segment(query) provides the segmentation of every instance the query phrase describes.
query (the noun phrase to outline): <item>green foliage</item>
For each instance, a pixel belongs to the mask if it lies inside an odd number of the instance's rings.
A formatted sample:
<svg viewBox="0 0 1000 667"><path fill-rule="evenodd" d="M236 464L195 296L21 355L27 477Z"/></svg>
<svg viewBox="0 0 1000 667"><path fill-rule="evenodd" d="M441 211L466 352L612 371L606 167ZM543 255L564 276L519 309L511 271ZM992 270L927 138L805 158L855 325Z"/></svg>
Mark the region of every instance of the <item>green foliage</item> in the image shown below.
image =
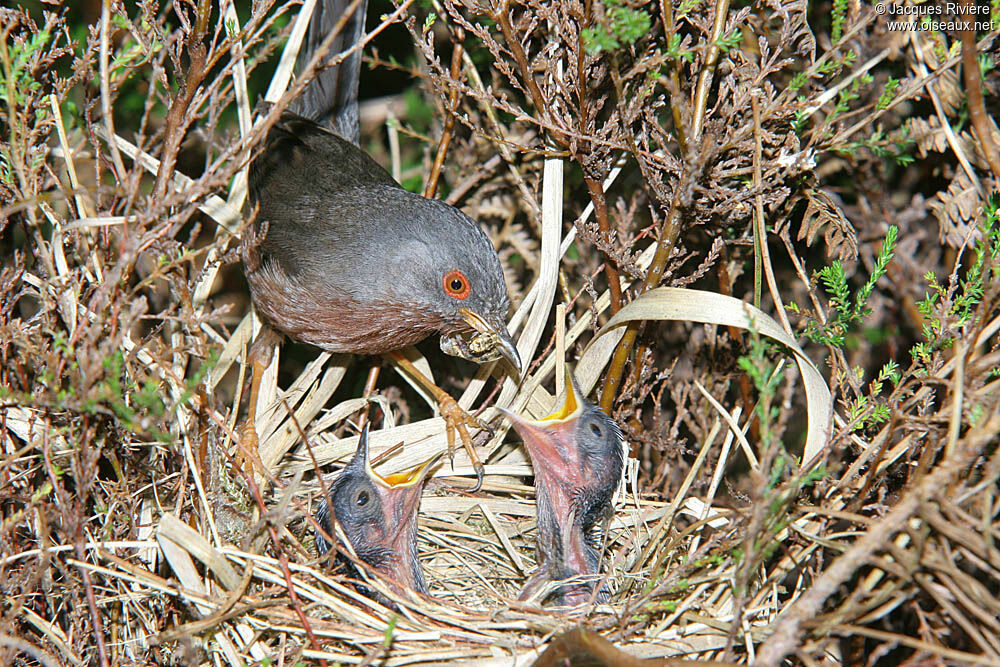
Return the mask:
<svg viewBox="0 0 1000 667"><path fill-rule="evenodd" d="M581 34L585 48L589 54L597 54L608 51L612 51L633 44L650 31L651 27L651 20L649 15L642 11L633 9L623 4L621 0L604 0L606 23L595 25L584 29Z"/></svg>
<svg viewBox="0 0 1000 667"><path fill-rule="evenodd" d="M384 635L383 644L384 648L388 649L392 644L394 636L394 632L398 622L398 615L394 614L390 619L386 627Z"/></svg>
<svg viewBox="0 0 1000 667"><path fill-rule="evenodd" d="M857 53L850 49L842 58L833 57L819 64L811 74L806 72L797 72L789 82L788 87L792 92L797 92L806 86L812 76L822 79L835 74L844 67L853 64L857 57ZM801 134L806 122L812 113L806 109L802 109L796 112L792 127L796 134ZM807 102L806 96L800 96L799 101L803 103Z"/></svg>
<svg viewBox="0 0 1000 667"><path fill-rule="evenodd" d="M126 371L124 353L119 349L102 361L103 374L90 388L79 388L75 386L78 376L64 373L59 379L47 366L39 371L39 383L55 393L62 408L75 408L92 415L105 414L113 417L124 429L137 434L148 434L159 441L169 441L170 435L163 422L175 409L191 400L195 389L217 362L219 354L215 349L185 382L185 389L176 402L169 404L164 400L164 387L160 381L148 377L141 385ZM53 348L58 354L55 361L61 364L75 356L75 351L68 343L63 332L58 332L53 338ZM76 370L76 362L65 364ZM29 397L22 397L23 402L30 402Z"/></svg>
<svg viewBox="0 0 1000 667"><path fill-rule="evenodd" d="M776 348L761 337L754 322L751 317L750 328L750 343L746 354L737 360L739 366L750 378L758 394L755 410L759 425L760 449L764 452L780 446L773 433L773 425L778 418L780 411L775 400L782 376L778 369L778 365L771 359L775 356ZM775 456L771 470L772 483L768 486L769 491L786 473L785 456L780 453ZM767 460L766 455L762 455L762 462Z"/></svg>
<svg viewBox="0 0 1000 667"><path fill-rule="evenodd" d="M9 62L9 69L6 65L0 72L0 98L9 109L26 105L28 93L38 91L41 87L41 82L35 79L31 64L34 58L48 49L51 35L48 31L42 30L31 35L26 43L19 44L17 40L12 40L4 45L7 56L1 60L5 63ZM13 93L13 99L11 99L11 88Z"/></svg>
<svg viewBox="0 0 1000 667"><path fill-rule="evenodd" d="M738 29L734 29L731 34L722 36L714 43L725 53L729 53L729 51L735 49L741 43L743 38L742 31Z"/></svg>
<svg viewBox="0 0 1000 667"><path fill-rule="evenodd" d="M827 118L827 123L831 123L838 117L850 109L850 103L859 97L861 87L870 84L873 80L872 75L866 73L854 79L849 86L839 92L837 103Z"/></svg>
<svg viewBox="0 0 1000 667"><path fill-rule="evenodd" d="M848 0L834 0L832 10L831 39L833 43L839 42L843 34L843 27L846 21L846 17L848 6Z"/></svg>
<svg viewBox="0 0 1000 667"><path fill-rule="evenodd" d="M876 103L876 111L880 111L886 109L895 98L900 86L900 81L890 76L889 76L883 89L883 91Z"/></svg>
<svg viewBox="0 0 1000 667"><path fill-rule="evenodd" d="M739 367L747 373L759 395L756 411L761 424L761 440L766 444L766 436L770 431L769 426L777 416L777 408L770 408L781 379L781 374L776 372L776 364L770 360L775 351L775 347L767 343L752 326L751 331L750 345L746 355L741 356L738 360Z"/></svg>
<svg viewBox="0 0 1000 667"><path fill-rule="evenodd" d="M791 124L793 130L797 135L801 135L803 129L811 114L808 109L801 109L796 112Z"/></svg>
<svg viewBox="0 0 1000 667"><path fill-rule="evenodd" d="M870 383L868 393L859 395L848 407L848 417L852 430L856 431L888 421L890 414L888 406L878 398L887 382L894 387L898 385L902 377L898 365L895 361L890 360L882 368L874 380Z"/></svg>
<svg viewBox="0 0 1000 667"><path fill-rule="evenodd" d="M946 333L951 328L964 326L972 321L977 307L982 301L986 285L1000 280L1000 265L995 261L1000 253L1000 196L994 194L986 205L979 228L981 234L973 249L975 258L958 285L957 295L952 295L950 289L939 282L933 271L928 271L924 277L928 282L929 291L925 293L925 298L915 304L924 317L923 332L924 341L918 343L911 348L911 355L918 363L929 364L933 351L950 347L954 341L954 337Z"/></svg>
<svg viewBox="0 0 1000 667"><path fill-rule="evenodd" d="M971 320L974 308L982 301L985 282L995 282L1000 276L1000 267L994 261L1000 251L1000 227L997 223L1000 215L1000 196L994 195L984 210L983 222L980 226L981 237L974 247L975 259L961 282L961 291L955 302L952 312L958 316L960 326ZM990 260L988 275L983 273L987 264L987 260Z"/></svg>
<svg viewBox="0 0 1000 667"><path fill-rule="evenodd" d="M682 39L680 34L675 33L669 40L665 55L670 59L675 61L684 60L689 62L693 61L694 54L691 50L681 49Z"/></svg>
<svg viewBox="0 0 1000 667"><path fill-rule="evenodd" d="M913 162L915 158L909 151L915 143L909 136L909 130L908 126L902 126L894 135L886 135L880 127L868 136L858 141L849 142L831 148L836 152L843 155L854 155L858 149L866 148L879 158L890 160L898 166L907 166Z"/></svg>
<svg viewBox="0 0 1000 667"><path fill-rule="evenodd" d="M434 107L420 91L418 87L412 87L403 92L403 97L406 108L406 117L408 124L419 132L425 132L429 130L433 122L435 111Z"/></svg>
<svg viewBox="0 0 1000 667"><path fill-rule="evenodd" d="M861 321L871 310L867 305L867 301L877 282L886 272L888 264L892 259L898 231L897 227L890 226L868 281L851 299L847 280L841 261L834 261L831 265L820 270L817 275L830 299L830 305L834 310L834 316L826 326L820 326L812 321L807 324L805 335L814 342L834 346L843 346L845 342L845 335L852 324Z"/></svg>
<svg viewBox="0 0 1000 667"><path fill-rule="evenodd" d="M991 54L981 53L978 58L981 78L985 79L988 74L997 67L998 59L997 54Z"/></svg>
<svg viewBox="0 0 1000 667"><path fill-rule="evenodd" d="M682 0L676 12L675 17L677 21L683 19L700 6L702 0Z"/></svg>
<svg viewBox="0 0 1000 667"><path fill-rule="evenodd" d="M797 72L793 77L788 86L791 91L796 92L806 85L809 79L808 75L804 72Z"/></svg>

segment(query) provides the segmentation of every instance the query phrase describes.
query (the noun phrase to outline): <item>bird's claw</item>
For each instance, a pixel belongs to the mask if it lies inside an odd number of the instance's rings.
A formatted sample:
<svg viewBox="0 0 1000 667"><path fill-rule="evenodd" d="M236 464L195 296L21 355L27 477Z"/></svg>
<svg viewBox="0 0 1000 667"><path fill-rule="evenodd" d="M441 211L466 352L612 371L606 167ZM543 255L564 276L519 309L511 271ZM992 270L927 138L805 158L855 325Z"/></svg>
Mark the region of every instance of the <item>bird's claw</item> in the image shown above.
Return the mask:
<svg viewBox="0 0 1000 667"><path fill-rule="evenodd" d="M445 396L440 399L439 404L442 417L445 421L449 457L454 468L455 433L457 430L460 440L467 451L476 473L477 479L476 485L469 491L473 493L481 488L484 477L484 466L475 450L468 428L470 427L483 430L489 430L487 425L461 408L455 399L449 396Z"/></svg>

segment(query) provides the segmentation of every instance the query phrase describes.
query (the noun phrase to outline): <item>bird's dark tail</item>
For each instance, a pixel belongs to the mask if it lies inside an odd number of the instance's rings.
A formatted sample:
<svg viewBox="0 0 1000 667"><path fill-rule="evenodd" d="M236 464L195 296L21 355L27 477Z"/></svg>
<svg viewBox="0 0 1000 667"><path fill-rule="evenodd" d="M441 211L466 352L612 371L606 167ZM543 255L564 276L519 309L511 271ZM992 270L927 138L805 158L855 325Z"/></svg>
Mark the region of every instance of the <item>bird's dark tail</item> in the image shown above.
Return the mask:
<svg viewBox="0 0 1000 667"><path fill-rule="evenodd" d="M304 92L294 105L295 112L331 129L341 136L357 145L360 139L358 100L358 86L361 63L361 50L359 49L337 65L325 69L307 86ZM300 70L306 65L352 4L351 0L317 0L311 19L306 39L300 52L298 61ZM364 30L367 5L367 0L360 0L344 27L334 40L328 52L328 61L360 41Z"/></svg>

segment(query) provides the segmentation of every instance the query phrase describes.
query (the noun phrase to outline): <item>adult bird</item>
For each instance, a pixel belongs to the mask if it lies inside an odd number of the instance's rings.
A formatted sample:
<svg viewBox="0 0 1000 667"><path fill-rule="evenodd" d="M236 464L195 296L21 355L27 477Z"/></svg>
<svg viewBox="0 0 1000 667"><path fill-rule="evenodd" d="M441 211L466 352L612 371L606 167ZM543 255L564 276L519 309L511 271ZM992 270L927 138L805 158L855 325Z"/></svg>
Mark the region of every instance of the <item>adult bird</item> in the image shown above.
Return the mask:
<svg viewBox="0 0 1000 667"><path fill-rule="evenodd" d="M531 460L535 479L537 523L537 559L540 567L529 579L520 597L523 601L543 591L548 584L555 583L553 591L543 594L542 602L548 600L560 605L577 605L590 599L601 570L597 536L598 524L611 517L612 497L621 477L624 464L624 442L621 430L611 418L583 397L568 367L565 391L560 407L553 413L539 420L530 420L505 410L514 427L523 440ZM597 599L606 598L607 590L600 590Z"/></svg>
<svg viewBox="0 0 1000 667"><path fill-rule="evenodd" d="M438 332L444 352L481 362L505 358L519 372L521 363L505 324L509 301L500 262L488 237L474 221L453 206L408 192L360 148L357 98L360 49L341 62L322 71L268 133L262 153L252 162L249 179L251 202L258 211L240 246L253 303L266 327L251 349L252 377L249 423L242 430L255 453L256 437L253 420L260 375L269 362L276 331L331 352L391 356L436 397L446 422L449 450L453 451L456 431L469 452L481 485L483 470L467 429L481 424L458 407L457 402L414 368L398 351ZM363 31L366 3L320 0L314 10L299 63L307 63L340 22L344 28L330 50L334 55L357 43ZM356 4L353 15L344 23L343 13Z"/></svg>
<svg viewBox="0 0 1000 667"><path fill-rule="evenodd" d="M317 522L327 536L335 536L334 518L342 530L358 559L383 575L395 590L408 589L426 593L426 586L417 556L416 537L418 507L425 481L441 453L408 472L382 477L371 466L368 447L368 425L362 429L356 454L330 486L328 496L323 498L316 513ZM321 533L316 533L317 550L322 557L332 546ZM381 599L379 595L368 593L373 597Z"/></svg>

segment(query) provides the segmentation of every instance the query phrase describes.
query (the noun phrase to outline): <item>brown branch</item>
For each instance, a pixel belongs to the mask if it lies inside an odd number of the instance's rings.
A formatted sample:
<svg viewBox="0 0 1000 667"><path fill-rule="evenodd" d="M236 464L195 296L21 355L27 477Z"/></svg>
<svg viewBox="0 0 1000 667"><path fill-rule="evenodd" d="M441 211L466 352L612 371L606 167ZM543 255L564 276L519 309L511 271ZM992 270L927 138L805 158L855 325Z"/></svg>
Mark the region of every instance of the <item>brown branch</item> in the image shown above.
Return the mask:
<svg viewBox="0 0 1000 667"><path fill-rule="evenodd" d="M716 5L716 13L710 40L708 54L699 75L694 101L695 112L692 124L691 136L694 142L699 142L707 109L707 99L720 53L720 49L716 42L722 37L729 8L729 0L720 0Z"/></svg>
<svg viewBox="0 0 1000 667"><path fill-rule="evenodd" d="M253 475L244 473L243 477L254 500L260 509L268 533L275 548L293 609L299 620L311 645L318 651L322 649L312 629L295 589L288 563L288 559L272 521L266 518L267 509L258 486L255 481ZM323 658L318 663L326 667L327 663Z"/></svg>
<svg viewBox="0 0 1000 667"><path fill-rule="evenodd" d="M868 530L863 537L832 562L807 591L783 611L773 626L774 630L758 651L755 664L763 667L780 665L801 643L800 630L803 624L818 615L824 602L878 550L885 546L896 532L905 528L910 518L919 511L922 505L940 491L947 488L954 480L979 454L982 448L1000 428L1000 416L994 415L987 423L968 436L954 455L943 460L937 468L918 481L911 488L879 522Z"/></svg>
<svg viewBox="0 0 1000 667"><path fill-rule="evenodd" d="M667 97L667 103L670 108L674 132L679 148L679 152L682 156L687 154L687 139L683 125L681 112L673 91L680 91L680 82L677 64L676 60L669 65L670 93ZM667 44L676 32L672 3L665 0L660 0L660 13L664 31L663 42Z"/></svg>
<svg viewBox="0 0 1000 667"><path fill-rule="evenodd" d="M164 146L154 189L154 200L162 203L167 194L176 162L178 152L188 126L188 109L195 94L206 74L206 46L192 34L188 47L190 65L186 76L167 114L166 121ZM110 141L115 141L111 136Z"/></svg>
<svg viewBox="0 0 1000 667"><path fill-rule="evenodd" d="M730 0L721 0L716 6L716 12L708 55L699 76L695 97L692 130L688 135L692 144L701 146L702 159L710 149L701 140L701 131L707 109L708 93L721 49L715 44L723 34ZM676 188L670 209L658 236L657 249L646 278L638 291L639 295L659 285L680 231L679 217L682 206L680 193L688 190L700 169L692 169L690 175L682 177ZM624 369L642 324L634 322L629 324L613 356L601 393L600 406L606 413L611 414L613 403L624 374ZM684 136L682 131L677 136Z"/></svg>
<svg viewBox="0 0 1000 667"><path fill-rule="evenodd" d="M1000 191L1000 156L992 137L990 120L986 113L977 58L978 51L973 21L964 21L966 27L961 34L962 51L961 51L963 74L968 102L970 119L980 142L980 146L993 174L994 184L993 191ZM975 8L975 0L965 0L965 8Z"/></svg>
<svg viewBox="0 0 1000 667"><path fill-rule="evenodd" d="M657 286L662 278L668 261L680 232L679 220L681 207L680 194L687 186L686 179L682 179L682 183L678 184L668 215L661 228L657 242L657 248L645 279L639 289L637 294L641 294ZM612 358L601 393L600 406L607 414L611 414L614 401L623 376L626 363L641 327L640 322L630 322Z"/></svg>
<svg viewBox="0 0 1000 667"><path fill-rule="evenodd" d="M493 14L492 17L500 27L512 55L516 62L534 105L539 114L543 114L548 105L545 104L545 99L532 73L529 61L520 43L517 39L509 15L510 0L502 0L501 4ZM561 145L566 146L568 141L565 135L558 130L552 128L553 139Z"/></svg>
<svg viewBox="0 0 1000 667"><path fill-rule="evenodd" d="M577 143L574 159L583 168L585 181L594 209L595 216L604 242L610 246L612 241L611 227L607 209L606 194L603 188L603 176L589 174L584 165L584 157L592 151L589 142ZM586 50L583 41L583 27L578 32L577 55L577 78L579 114L579 129L582 134L588 134L585 124L590 117L587 92L585 66ZM604 252L605 271L608 282L611 299L610 304L610 311L613 316L622 307L622 297L619 274L616 263L609 252ZM591 3L585 3L584 23L589 24L592 18Z"/></svg>
<svg viewBox="0 0 1000 667"><path fill-rule="evenodd" d="M608 215L606 199L601 180L589 175L585 172L584 179L594 206L594 212L597 219L599 229L605 242L610 245L612 240L610 221ZM610 306L610 311L612 315L618 312L622 305L622 297L620 277L614 260L608 252L604 252L605 260L605 272L607 277L611 299Z"/></svg>
<svg viewBox="0 0 1000 667"><path fill-rule="evenodd" d="M42 446L42 454L47 475L57 498L67 507L73 506L75 511L66 515L73 532L73 547L79 561L86 562L86 552L84 548L84 535L81 505L83 500L89 493L89 485L77 489L76 502L71 504L70 500L59 480L51 454L51 447L48 437L50 429L45 429ZM93 631L101 667L109 667L110 663L108 659L103 627L92 582L87 568L80 568L84 586L88 609L91 615ZM84 454L80 452L77 459L76 472L83 470L84 462L83 458ZM84 429L88 428L85 422ZM98 456L100 451L98 446Z"/></svg>
<svg viewBox="0 0 1000 667"><path fill-rule="evenodd" d="M494 19L500 27L511 53L514 58L538 114L542 114L548 106L545 102L545 98L534 77L527 57L520 43L517 39L509 15L509 0L504 0L493 14ZM584 171L584 178L592 201L599 228L605 241L611 242L611 227L601 178L589 174L582 158L590 152L589 144L584 143L574 146L574 159ZM605 267L611 295L611 314L615 313L621 308L622 300L619 276L615 260L605 251ZM572 144L568 135L560 130L550 128L551 138L559 145L568 149ZM581 90L579 97L581 112L581 124L587 117L586 108L585 79L577 80ZM581 126L580 134L584 136L589 136ZM582 62L578 61L577 66L582 72ZM556 120L550 119L550 123L554 126ZM584 52L580 44L580 53Z"/></svg>
<svg viewBox="0 0 1000 667"><path fill-rule="evenodd" d="M454 134L455 122L459 101L459 85L454 85L449 93L448 106L448 112L445 116L444 125L435 157L424 191L423 196L427 198L433 198L436 193L441 170L452 138ZM453 38L453 49L450 72L451 79L458 83L462 74L464 30L457 26Z"/></svg>

